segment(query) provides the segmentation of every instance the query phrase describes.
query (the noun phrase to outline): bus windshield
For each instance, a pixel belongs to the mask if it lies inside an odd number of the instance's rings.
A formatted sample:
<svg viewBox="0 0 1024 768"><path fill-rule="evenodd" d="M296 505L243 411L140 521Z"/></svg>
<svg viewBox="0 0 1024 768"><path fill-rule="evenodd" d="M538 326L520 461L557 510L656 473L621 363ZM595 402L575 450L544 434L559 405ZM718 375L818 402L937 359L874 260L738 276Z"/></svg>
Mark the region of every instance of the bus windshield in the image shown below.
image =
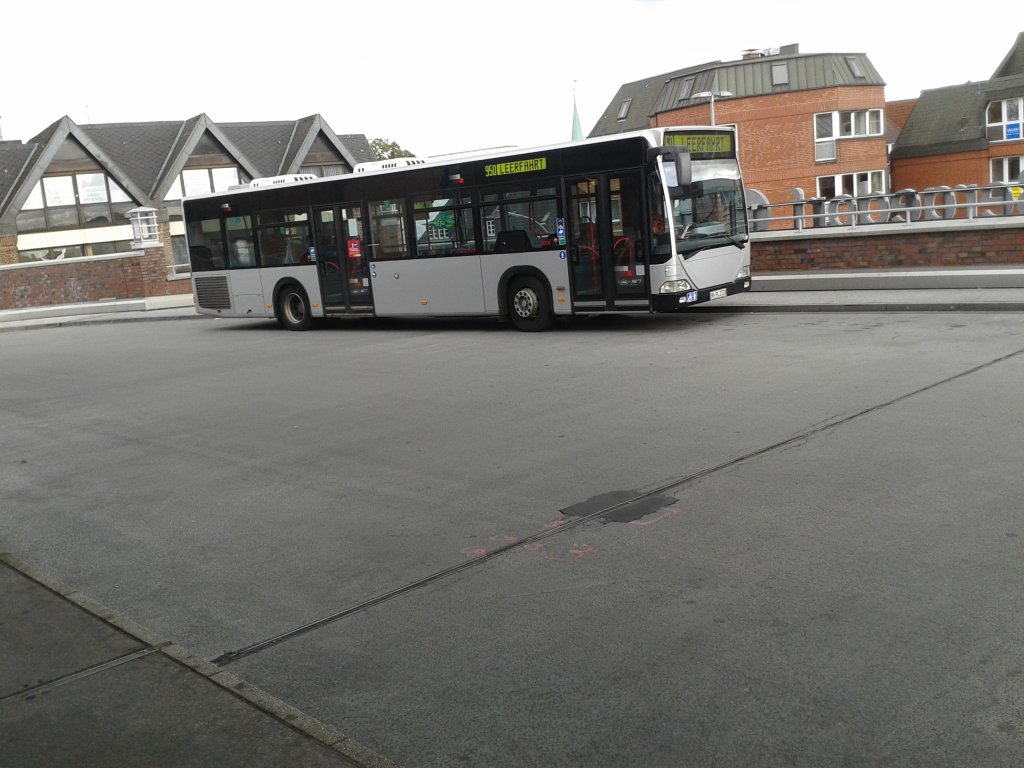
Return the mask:
<svg viewBox="0 0 1024 768"><path fill-rule="evenodd" d="M693 164L693 177L690 184L678 187L669 187L672 206L672 226L675 238L677 254L690 255L709 247L722 245L729 242L739 246L747 239L747 228L741 182L735 163L728 161L712 161Z"/></svg>

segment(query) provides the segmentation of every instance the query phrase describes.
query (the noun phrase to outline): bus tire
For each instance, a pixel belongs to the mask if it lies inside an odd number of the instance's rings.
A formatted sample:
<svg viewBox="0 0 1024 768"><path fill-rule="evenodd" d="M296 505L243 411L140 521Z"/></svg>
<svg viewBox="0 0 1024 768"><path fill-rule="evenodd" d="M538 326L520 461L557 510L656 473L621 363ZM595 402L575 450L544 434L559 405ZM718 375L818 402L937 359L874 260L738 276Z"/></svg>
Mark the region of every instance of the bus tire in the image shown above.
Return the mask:
<svg viewBox="0 0 1024 768"><path fill-rule="evenodd" d="M545 330L551 327L553 318L550 303L550 294L539 279L525 276L515 278L511 281L509 289L509 316L514 327L519 330L532 332Z"/></svg>
<svg viewBox="0 0 1024 768"><path fill-rule="evenodd" d="M313 323L312 312L308 298L304 290L298 284L287 284L281 288L278 295L277 308L277 318L280 325L287 330L296 331L303 331L312 327Z"/></svg>

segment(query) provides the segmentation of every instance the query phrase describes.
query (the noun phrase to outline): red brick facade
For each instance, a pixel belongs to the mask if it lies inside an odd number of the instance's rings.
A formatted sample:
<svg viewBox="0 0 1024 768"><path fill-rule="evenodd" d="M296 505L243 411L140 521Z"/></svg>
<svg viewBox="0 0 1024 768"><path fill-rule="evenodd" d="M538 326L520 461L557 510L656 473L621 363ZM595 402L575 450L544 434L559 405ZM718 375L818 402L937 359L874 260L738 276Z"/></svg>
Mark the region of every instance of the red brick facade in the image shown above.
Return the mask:
<svg viewBox="0 0 1024 768"><path fill-rule="evenodd" d="M836 271L854 269L897 269L901 268L1003 266L1024 264L1024 222L1018 228L980 228L974 224L968 228L877 234L860 233L856 235L817 237L809 235L759 239L753 239L751 261L753 274L780 271Z"/></svg>
<svg viewBox="0 0 1024 768"><path fill-rule="evenodd" d="M0 270L0 309L5 310L78 303L88 303L187 294L191 292L191 281L187 279L172 279L168 259L162 246L116 257L103 257L18 265Z"/></svg>
<svg viewBox="0 0 1024 768"><path fill-rule="evenodd" d="M891 163L892 183L893 190L908 189L921 190L936 186L955 186L960 184L982 186L990 184L989 161L994 158L1005 157L1019 157L1023 151L1020 142L992 142L987 149L969 152L911 158L894 158Z"/></svg>

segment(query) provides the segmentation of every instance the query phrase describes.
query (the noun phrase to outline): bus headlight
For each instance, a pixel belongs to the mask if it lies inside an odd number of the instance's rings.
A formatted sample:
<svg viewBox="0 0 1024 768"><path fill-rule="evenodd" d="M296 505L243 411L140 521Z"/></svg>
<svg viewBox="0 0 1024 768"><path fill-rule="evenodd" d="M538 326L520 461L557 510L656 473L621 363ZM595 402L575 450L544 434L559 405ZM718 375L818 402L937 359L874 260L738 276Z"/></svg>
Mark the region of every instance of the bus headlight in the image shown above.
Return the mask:
<svg viewBox="0 0 1024 768"><path fill-rule="evenodd" d="M737 275L735 280L740 280L745 279L750 277L750 265L742 266Z"/></svg>
<svg viewBox="0 0 1024 768"><path fill-rule="evenodd" d="M662 284L659 290L660 294L672 294L684 292L692 290L691 284L686 280L674 280L672 281L668 281Z"/></svg>

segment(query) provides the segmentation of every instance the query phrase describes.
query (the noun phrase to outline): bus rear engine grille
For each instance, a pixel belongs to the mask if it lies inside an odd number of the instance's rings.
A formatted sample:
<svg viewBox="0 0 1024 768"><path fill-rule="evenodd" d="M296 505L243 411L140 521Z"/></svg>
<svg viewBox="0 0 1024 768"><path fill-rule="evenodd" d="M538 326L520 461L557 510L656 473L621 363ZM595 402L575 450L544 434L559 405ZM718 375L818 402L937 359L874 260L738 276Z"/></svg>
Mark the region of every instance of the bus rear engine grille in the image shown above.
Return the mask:
<svg viewBox="0 0 1024 768"><path fill-rule="evenodd" d="M199 307L207 309L222 310L231 310L231 301L228 286L227 276L216 276L214 277L197 277L195 281L197 302Z"/></svg>

